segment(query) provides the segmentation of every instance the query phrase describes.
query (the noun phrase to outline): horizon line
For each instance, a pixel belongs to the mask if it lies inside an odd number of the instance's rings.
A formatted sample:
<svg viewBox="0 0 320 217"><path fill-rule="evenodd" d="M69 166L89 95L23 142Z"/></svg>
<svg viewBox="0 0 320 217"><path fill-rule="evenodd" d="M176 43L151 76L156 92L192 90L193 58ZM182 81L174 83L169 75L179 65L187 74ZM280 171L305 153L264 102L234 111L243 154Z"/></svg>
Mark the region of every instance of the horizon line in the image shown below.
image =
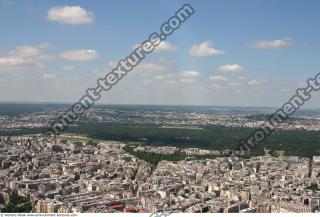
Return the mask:
<svg viewBox="0 0 320 217"><path fill-rule="evenodd" d="M273 106L266 106L246 105L248 106L240 105L218 105L190 104L143 104L136 103L138 104L130 103L97 103L93 106L106 105L104 106L110 105L114 105L133 106L172 106L172 107L176 106L180 107L184 106L189 107L229 107L248 108L261 108L276 109L279 107ZM73 102L47 102L43 101L39 102L31 101L0 101L0 105L3 104L50 104L55 105L53 104L59 105L57 104L71 105L75 103ZM320 109L320 107L305 107L298 110L316 109Z"/></svg>

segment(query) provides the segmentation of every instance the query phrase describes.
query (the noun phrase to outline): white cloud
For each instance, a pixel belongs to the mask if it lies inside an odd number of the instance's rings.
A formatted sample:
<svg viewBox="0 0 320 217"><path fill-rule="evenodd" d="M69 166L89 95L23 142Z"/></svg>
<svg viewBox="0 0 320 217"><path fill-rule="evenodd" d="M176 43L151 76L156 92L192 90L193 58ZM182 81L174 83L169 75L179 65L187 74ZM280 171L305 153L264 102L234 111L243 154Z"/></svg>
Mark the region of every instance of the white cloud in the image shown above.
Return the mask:
<svg viewBox="0 0 320 217"><path fill-rule="evenodd" d="M261 84L261 82L257 80L251 80L246 83L250 86L257 86Z"/></svg>
<svg viewBox="0 0 320 217"><path fill-rule="evenodd" d="M285 37L287 38L272 40L263 40L257 41L251 45L255 48L261 48L274 49L291 45L293 42L292 38L288 37Z"/></svg>
<svg viewBox="0 0 320 217"><path fill-rule="evenodd" d="M168 59L159 59L159 60L148 62L141 63L129 74L144 75L149 75L155 73L163 73L173 70L171 69L172 67L173 61Z"/></svg>
<svg viewBox="0 0 320 217"><path fill-rule="evenodd" d="M179 82L185 84L189 84L194 83L197 81L195 79L185 78L184 79L180 79Z"/></svg>
<svg viewBox="0 0 320 217"><path fill-rule="evenodd" d="M191 84L197 82L196 77L198 77L200 73L195 71L183 71L175 74L171 73L167 73L159 75L154 76L152 77L154 82L157 84L166 85L164 86L170 85L171 87L175 85Z"/></svg>
<svg viewBox="0 0 320 217"><path fill-rule="evenodd" d="M56 78L56 76L52 74L45 74L41 77L46 80L52 80Z"/></svg>
<svg viewBox="0 0 320 217"><path fill-rule="evenodd" d="M174 69L173 65L174 61L170 59L158 59L152 61L146 62L142 62L135 67L129 74L129 76L133 75L138 76L158 76L163 75L167 77L167 78L172 77L172 73L167 73L172 71L173 73ZM92 74L97 77L101 77L105 76L107 72L111 71L114 67L116 67L118 63L115 61L109 61L108 63L108 67L101 69L96 69L88 72ZM145 78L149 80L152 78L148 77L150 78Z"/></svg>
<svg viewBox="0 0 320 217"><path fill-rule="evenodd" d="M167 67L163 65L156 62L150 62L146 63L142 63L137 66L132 72L131 74L142 75L148 75L157 72L161 72L165 70L166 68Z"/></svg>
<svg viewBox="0 0 320 217"><path fill-rule="evenodd" d="M212 47L212 42L210 41L206 41L199 44L193 45L190 50L189 53L191 56L198 56L202 57L209 56L221 55L224 54L224 51L216 49L217 48Z"/></svg>
<svg viewBox="0 0 320 217"><path fill-rule="evenodd" d="M69 65L70 66L65 66L63 67L63 71L68 72L73 71L77 68L76 67Z"/></svg>
<svg viewBox="0 0 320 217"><path fill-rule="evenodd" d="M56 7L52 8L48 11L47 18L49 21L53 21L65 24L70 24L74 25L83 24L89 24L93 22L94 21L93 14L92 12L87 11L83 8L79 6L64 6L62 7Z"/></svg>
<svg viewBox="0 0 320 217"><path fill-rule="evenodd" d="M163 41L156 47L155 51L177 51L177 47L170 43L165 41Z"/></svg>
<svg viewBox="0 0 320 217"><path fill-rule="evenodd" d="M227 81L228 79L222 76L212 76L208 78L211 80L214 81Z"/></svg>
<svg viewBox="0 0 320 217"><path fill-rule="evenodd" d="M167 74L159 75L154 76L153 79L156 80L162 80L174 77L174 74L170 73Z"/></svg>
<svg viewBox="0 0 320 217"><path fill-rule="evenodd" d="M167 51L177 51L178 48L172 44L168 42L164 41L162 41L155 49L154 51L156 52ZM131 48L134 49L135 49L139 47L140 45L141 44L136 44L136 45Z"/></svg>
<svg viewBox="0 0 320 217"><path fill-rule="evenodd" d="M199 76L200 74L199 72L195 71L181 71L183 72L178 72L177 75L179 78L194 78Z"/></svg>
<svg viewBox="0 0 320 217"><path fill-rule="evenodd" d="M86 50L81 49L77 50L71 50L63 52L60 56L62 56L60 57L67 60L78 61L90 61L98 59L100 57L97 51L90 49Z"/></svg>
<svg viewBox="0 0 320 217"><path fill-rule="evenodd" d="M237 64L225 64L227 65L223 65L218 68L218 71L223 72L240 72L244 70L243 67Z"/></svg>
<svg viewBox="0 0 320 217"><path fill-rule="evenodd" d="M22 46L17 46L15 49L8 52L6 56L0 57L0 70L11 70L29 67L43 68L45 66L43 62L52 58L52 56L45 54L42 50L37 47L36 47L24 45Z"/></svg>

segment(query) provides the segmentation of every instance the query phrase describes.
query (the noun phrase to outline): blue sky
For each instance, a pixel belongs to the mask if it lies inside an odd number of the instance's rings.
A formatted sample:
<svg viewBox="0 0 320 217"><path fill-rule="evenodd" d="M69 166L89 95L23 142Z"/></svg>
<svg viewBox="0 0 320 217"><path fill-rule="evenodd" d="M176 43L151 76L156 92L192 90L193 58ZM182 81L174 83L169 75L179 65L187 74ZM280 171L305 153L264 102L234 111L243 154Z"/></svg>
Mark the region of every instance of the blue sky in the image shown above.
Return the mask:
<svg viewBox="0 0 320 217"><path fill-rule="evenodd" d="M280 106L292 96L297 88L310 77L314 76L320 70L319 51L320 30L319 26L320 16L318 12L320 1L275 0L261 1L254 0L234 1L229 0L213 1L177 1L173 0L157 1L28 1L0 0L0 25L1 29L0 48L0 101L75 102L82 96L86 88L95 87L96 79L108 73L116 61L129 55L135 45L141 43L154 31L159 31L160 26L184 4L189 3L197 12L166 40L157 51L148 56L139 66L109 92L105 93L100 103L223 105L246 106ZM320 107L319 94L315 93L306 107Z"/></svg>

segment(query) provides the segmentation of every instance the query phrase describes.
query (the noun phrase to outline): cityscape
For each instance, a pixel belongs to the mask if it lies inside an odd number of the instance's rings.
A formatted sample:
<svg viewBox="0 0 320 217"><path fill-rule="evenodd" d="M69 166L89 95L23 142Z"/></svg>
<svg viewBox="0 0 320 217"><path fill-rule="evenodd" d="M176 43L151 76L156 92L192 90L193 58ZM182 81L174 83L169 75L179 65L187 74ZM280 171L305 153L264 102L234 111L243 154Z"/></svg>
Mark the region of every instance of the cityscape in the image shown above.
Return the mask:
<svg viewBox="0 0 320 217"><path fill-rule="evenodd" d="M258 215L262 213L272 216L295 214L316 215L320 214L320 108L319 15L320 1L316 0L245 0L241 1L221 0L173 0L151 1L110 0L106 1L66 0L45 1L31 0L0 0L0 173L0 217L44 217L119 216L136 215L150 217L162 217L192 215L227 215L231 213Z"/></svg>
<svg viewBox="0 0 320 217"><path fill-rule="evenodd" d="M123 212L146 213L163 212L224 213L287 212L299 212L308 213L320 211L320 155L309 157L288 155L279 146L279 150L273 150L263 147L263 153L245 158L231 159L228 155L229 149L222 144L220 149L176 146L168 144L155 144L146 138L129 141L124 137L118 141L91 138L77 132L68 132L56 137L50 142L38 133L49 125L50 119L60 113L66 105L2 104L1 126L0 148L1 154L1 174L0 178L2 211L15 209L15 211L48 213ZM115 105L105 106L101 105L90 110L74 127L78 127L83 123L122 123L136 128L138 124L149 125L156 124L156 128L170 130L180 129L201 131L208 125L231 128L257 128L271 108L236 108L172 106L127 106ZM311 110L301 112L278 130L315 132L319 131L318 113ZM231 160L231 167L222 171L224 160ZM29 130L38 130L31 134L19 135ZM41 111L25 112L31 107ZM172 156L172 159L161 159L161 156ZM160 156L159 161L152 161ZM152 160L148 159L150 153Z"/></svg>

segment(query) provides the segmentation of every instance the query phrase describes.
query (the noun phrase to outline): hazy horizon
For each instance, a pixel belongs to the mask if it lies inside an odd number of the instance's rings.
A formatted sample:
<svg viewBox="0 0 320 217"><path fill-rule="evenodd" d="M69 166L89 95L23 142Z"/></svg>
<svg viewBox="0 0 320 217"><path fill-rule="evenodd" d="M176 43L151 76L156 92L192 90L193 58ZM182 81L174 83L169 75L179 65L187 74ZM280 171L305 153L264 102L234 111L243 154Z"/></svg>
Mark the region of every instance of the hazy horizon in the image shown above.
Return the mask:
<svg viewBox="0 0 320 217"><path fill-rule="evenodd" d="M118 103L120 104L114 103L98 103L92 106L159 106L180 107L207 107L228 108L251 108L276 110L277 109L281 107L263 106L248 106L228 105L202 105L174 104L134 104ZM28 104L34 105L32 104L47 105L63 105L70 106L74 104L74 102L42 102L22 101L0 101L0 106L4 104L14 104L19 105L19 104L23 105ZM307 110L318 110L318 108L320 112L320 107L304 107L300 109L296 112Z"/></svg>

